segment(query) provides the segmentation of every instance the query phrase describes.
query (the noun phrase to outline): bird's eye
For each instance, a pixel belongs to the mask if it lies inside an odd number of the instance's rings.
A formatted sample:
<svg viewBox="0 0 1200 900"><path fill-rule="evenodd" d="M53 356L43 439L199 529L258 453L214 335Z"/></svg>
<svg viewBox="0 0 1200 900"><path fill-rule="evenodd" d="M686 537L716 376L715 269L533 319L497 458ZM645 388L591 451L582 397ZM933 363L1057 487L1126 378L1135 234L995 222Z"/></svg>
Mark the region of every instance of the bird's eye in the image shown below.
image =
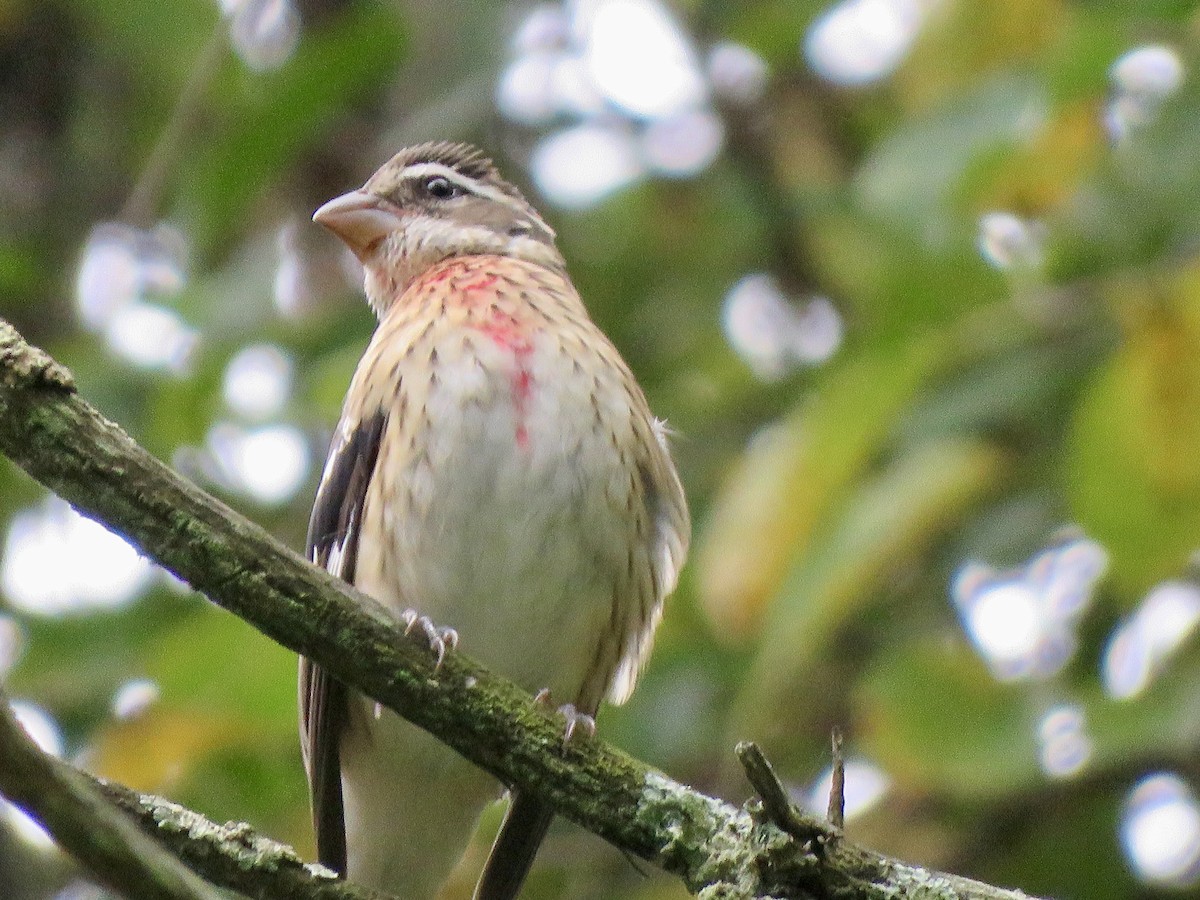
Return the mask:
<svg viewBox="0 0 1200 900"><path fill-rule="evenodd" d="M446 178L441 176L433 176L426 181L424 186L428 194L438 199L448 199L457 195L461 192L453 183Z"/></svg>

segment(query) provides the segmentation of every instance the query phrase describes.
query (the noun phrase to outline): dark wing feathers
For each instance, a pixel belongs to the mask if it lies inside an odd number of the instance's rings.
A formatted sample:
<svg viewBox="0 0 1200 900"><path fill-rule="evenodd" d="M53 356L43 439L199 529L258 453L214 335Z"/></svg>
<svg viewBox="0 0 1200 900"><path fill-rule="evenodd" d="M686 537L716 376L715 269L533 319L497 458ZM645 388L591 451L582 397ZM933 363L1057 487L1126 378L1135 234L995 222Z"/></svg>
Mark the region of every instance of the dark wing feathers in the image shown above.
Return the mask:
<svg viewBox="0 0 1200 900"><path fill-rule="evenodd" d="M317 492L308 532L307 553L310 560L347 582L354 584L363 510L370 481L377 462L387 416L381 411L361 421L346 438L341 428L332 445L325 473ZM345 876L346 869L346 847L339 753L339 745L347 714L347 688L312 662L302 657L300 667L301 739L310 782L312 810L320 863Z"/></svg>
<svg viewBox="0 0 1200 900"><path fill-rule="evenodd" d="M309 772L312 813L317 845L318 861L344 877L346 873L346 846L338 748L338 738L345 723L346 707L346 690L343 684L327 674L322 668L302 657L300 664L300 695L302 706L302 739L305 743L305 760Z"/></svg>

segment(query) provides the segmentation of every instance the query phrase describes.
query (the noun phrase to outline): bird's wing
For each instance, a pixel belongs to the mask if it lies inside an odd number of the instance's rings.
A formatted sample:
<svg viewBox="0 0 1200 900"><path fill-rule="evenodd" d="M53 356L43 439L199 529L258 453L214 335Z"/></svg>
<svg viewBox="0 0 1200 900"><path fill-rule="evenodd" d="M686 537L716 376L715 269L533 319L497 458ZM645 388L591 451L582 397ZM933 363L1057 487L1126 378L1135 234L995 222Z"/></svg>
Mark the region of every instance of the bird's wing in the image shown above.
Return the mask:
<svg viewBox="0 0 1200 900"><path fill-rule="evenodd" d="M687 554L691 532L690 519L685 494L669 452L667 428L660 420L649 418L651 434L646 437L648 454L637 467L649 523L648 542L645 547L647 570L637 589L641 605L640 614L633 622L634 628L625 637L621 657L608 690L608 700L615 704L624 703L630 695L652 649L654 633L661 618L664 601L674 589Z"/></svg>
<svg viewBox="0 0 1200 900"><path fill-rule="evenodd" d="M375 467L387 416L381 411L354 424L343 419L335 436L315 501L308 532L307 551L310 560L350 584L354 582L364 504ZM343 875L346 871L346 848L339 747L348 712L346 687L310 660L300 658L299 691L301 747L309 780L313 820L320 863Z"/></svg>

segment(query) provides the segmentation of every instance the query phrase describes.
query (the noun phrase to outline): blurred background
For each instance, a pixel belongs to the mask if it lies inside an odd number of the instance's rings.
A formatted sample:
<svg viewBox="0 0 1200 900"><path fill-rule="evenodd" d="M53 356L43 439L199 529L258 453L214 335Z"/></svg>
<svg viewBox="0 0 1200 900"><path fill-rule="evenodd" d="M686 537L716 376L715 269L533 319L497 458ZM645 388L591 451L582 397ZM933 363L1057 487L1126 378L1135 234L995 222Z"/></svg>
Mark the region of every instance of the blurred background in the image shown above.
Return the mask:
<svg viewBox="0 0 1200 900"><path fill-rule="evenodd" d="M693 555L666 614L651 667L629 706L603 712L601 733L672 776L739 803L748 793L731 753L737 739L760 740L799 802L824 808L831 726L846 730L850 837L904 859L1066 899L1200 895L1200 591L1195 550L1200 543L1200 17L1192 3L944 0L581 0L556 4L342 0L0 0L0 314L74 370L83 394L155 453L300 549L317 476L349 376L373 328L355 261L308 219L317 204L359 183L401 145L429 138L477 141L548 215L581 293L670 425L697 526ZM118 537L79 517L10 465L0 464L0 673L27 726L47 748L92 771L172 798L218 820L242 819L311 855L306 794L295 733L295 658L139 557ZM561 825L543 847L529 898L682 898L683 889L573 826ZM0 811L0 896L102 898L21 814ZM467 897L491 836L481 833L446 898Z"/></svg>

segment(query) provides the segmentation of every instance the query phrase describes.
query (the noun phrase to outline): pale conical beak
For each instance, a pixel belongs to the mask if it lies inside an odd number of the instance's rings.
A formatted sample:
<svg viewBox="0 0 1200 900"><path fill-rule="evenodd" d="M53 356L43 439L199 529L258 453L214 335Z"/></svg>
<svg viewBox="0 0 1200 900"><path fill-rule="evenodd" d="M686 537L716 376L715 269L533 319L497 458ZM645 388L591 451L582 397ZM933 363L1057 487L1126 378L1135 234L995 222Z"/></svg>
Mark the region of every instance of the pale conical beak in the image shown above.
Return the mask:
<svg viewBox="0 0 1200 900"><path fill-rule="evenodd" d="M387 200L374 194L360 189L339 196L322 205L313 215L313 221L327 228L344 241L361 261L365 262L384 237L403 226L403 217L399 208Z"/></svg>

